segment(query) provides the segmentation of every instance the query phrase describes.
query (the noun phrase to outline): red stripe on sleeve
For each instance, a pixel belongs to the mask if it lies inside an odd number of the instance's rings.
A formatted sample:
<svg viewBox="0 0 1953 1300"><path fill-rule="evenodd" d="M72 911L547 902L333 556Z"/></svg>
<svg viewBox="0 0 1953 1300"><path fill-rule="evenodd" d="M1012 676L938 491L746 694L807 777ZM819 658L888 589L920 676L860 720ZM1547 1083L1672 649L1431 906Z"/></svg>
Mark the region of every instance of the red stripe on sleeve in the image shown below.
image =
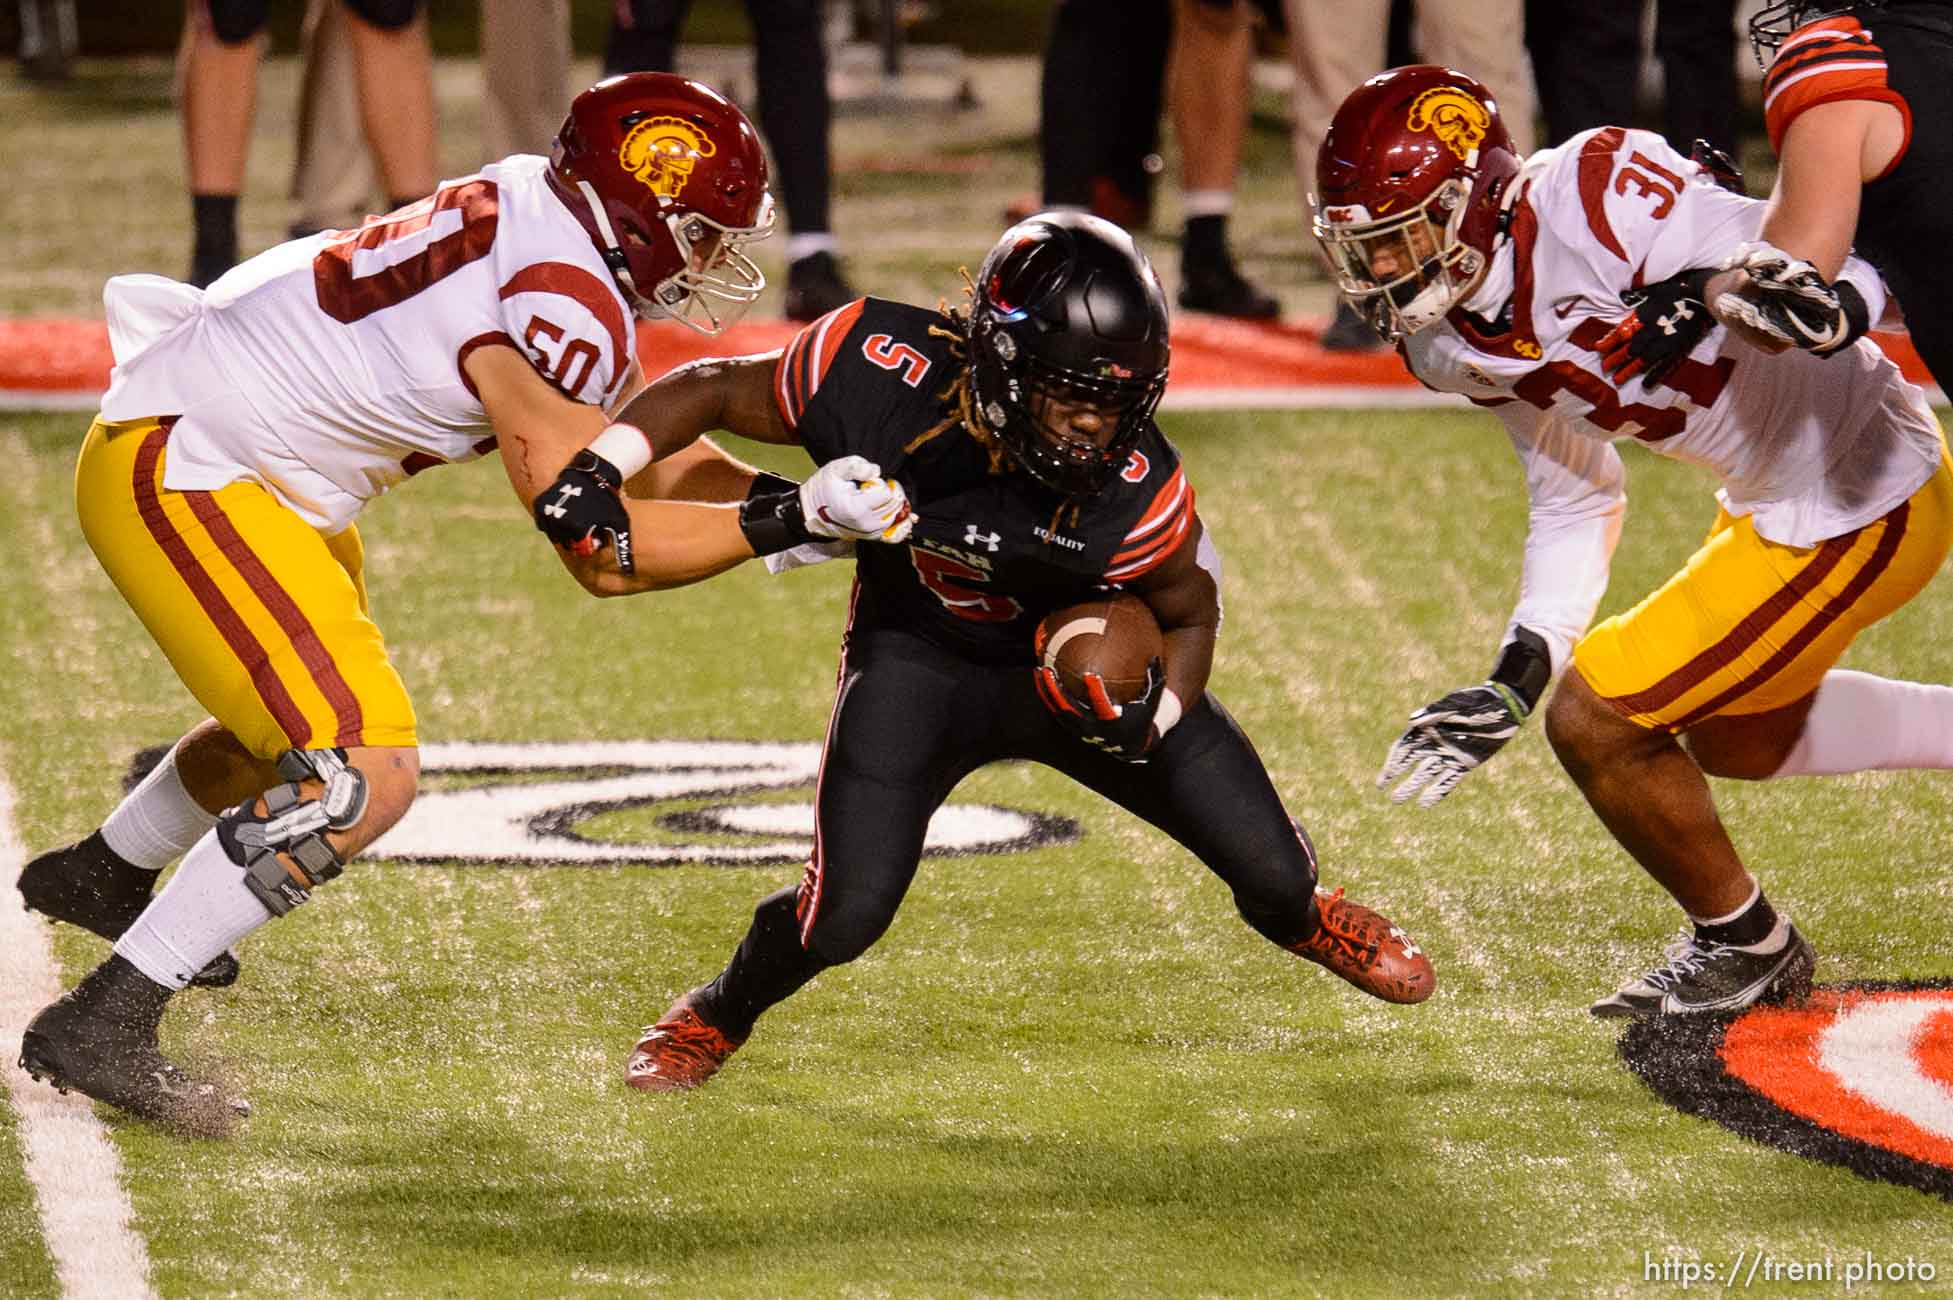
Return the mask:
<svg viewBox="0 0 1953 1300"><path fill-rule="evenodd" d="M1595 133L1582 147L1577 162L1577 185L1589 228L1601 245L1623 261L1630 260L1608 220L1605 209L1605 199L1608 183L1614 172L1614 156L1624 142L1625 134L1621 128L1609 127Z"/></svg>

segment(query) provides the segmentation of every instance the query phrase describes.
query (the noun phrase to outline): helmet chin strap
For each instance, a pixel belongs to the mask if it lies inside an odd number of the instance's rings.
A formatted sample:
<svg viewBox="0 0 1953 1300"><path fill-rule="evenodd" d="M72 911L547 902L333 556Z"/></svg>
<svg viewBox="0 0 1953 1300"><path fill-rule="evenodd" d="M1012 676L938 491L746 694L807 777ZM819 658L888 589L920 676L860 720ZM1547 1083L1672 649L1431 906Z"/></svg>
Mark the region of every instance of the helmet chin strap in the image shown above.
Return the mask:
<svg viewBox="0 0 1953 1300"><path fill-rule="evenodd" d="M603 203L593 186L586 180L578 179L576 183L584 197L604 241L600 248L604 261L624 291L635 312L643 319L661 318L669 314L660 306L637 289L627 261Z"/></svg>

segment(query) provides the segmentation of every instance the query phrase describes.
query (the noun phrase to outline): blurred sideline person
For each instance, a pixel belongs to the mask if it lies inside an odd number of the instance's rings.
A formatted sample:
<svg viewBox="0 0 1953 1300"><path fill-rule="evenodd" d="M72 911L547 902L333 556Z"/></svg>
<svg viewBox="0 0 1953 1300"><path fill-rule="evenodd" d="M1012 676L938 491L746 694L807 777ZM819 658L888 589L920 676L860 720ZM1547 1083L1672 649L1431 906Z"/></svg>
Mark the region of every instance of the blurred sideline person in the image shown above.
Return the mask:
<svg viewBox="0 0 1953 1300"><path fill-rule="evenodd" d="M1760 62L1765 48L1773 51L1764 84L1766 126L1782 164L1762 223L1752 242L1730 253L1737 266L1707 279L1702 292L1717 318L1750 342L1771 350L1794 346L1832 356L1872 325L1875 316L1839 270L1853 250L1878 268L1905 311L1905 325L1922 358L1943 388L1953 385L1953 320L1944 285L1945 250L1953 244L1953 210L1946 201L1953 146L1953 5L1945 0L1862 0L1854 4L1779 0L1755 14L1749 31Z"/></svg>
<svg viewBox="0 0 1953 1300"><path fill-rule="evenodd" d="M605 81L577 98L551 159L519 154L440 188L427 200L358 229L283 244L251 260L208 292L153 276L116 277L105 292L117 367L77 465L76 506L90 547L196 699L210 712L85 841L35 858L18 879L28 908L116 939L113 955L25 1029L20 1064L35 1075L136 1114L202 1132L223 1132L242 1104L163 1057L157 1031L169 998L193 979L222 984L236 973L230 945L303 903L409 808L419 772L414 709L367 609L356 516L370 499L420 471L497 452L516 494L592 595L615 595L699 581L770 548L903 524L901 496L858 462L754 493L755 473L704 442L654 467L642 433L606 422L604 410L633 379L633 315L718 330L764 286L740 245L765 233L771 212L759 139L738 108L705 86L659 73ZM183 864L152 902L157 872L182 853Z"/></svg>
<svg viewBox="0 0 1953 1300"><path fill-rule="evenodd" d="M856 297L842 275L831 221L830 98L822 0L743 0L755 33L755 70L758 120L779 172L778 188L788 227L785 314L789 320L810 321ZM693 0L615 0L613 24L604 62L605 74L673 68L681 29Z"/></svg>
<svg viewBox="0 0 1953 1300"><path fill-rule="evenodd" d="M371 209L377 180L372 155L361 129L359 89L348 12L341 0L309 0L301 35L302 72L297 149L291 190L297 205L289 235L296 238L323 230L355 228ZM482 159L494 160L518 153L545 153L568 105L571 51L567 0L481 0L480 44Z"/></svg>
<svg viewBox="0 0 1953 1300"><path fill-rule="evenodd" d="M188 283L205 288L237 263L237 209L245 173L269 0L190 0L179 61L187 184L192 199L194 243ZM428 195L437 178L431 60L425 21L418 0L347 0L346 20L359 88L361 119L393 208Z"/></svg>
<svg viewBox="0 0 1953 1300"><path fill-rule="evenodd" d="M712 981L683 995L642 1037L625 1070L630 1086L666 1092L703 1084L749 1035L757 1018L827 968L859 958L888 928L917 870L929 818L964 776L991 762L1026 758L1056 769L1173 836L1228 885L1242 918L1267 939L1389 1002L1419 1003L1434 987L1430 960L1387 918L1318 887L1315 855L1244 734L1206 688L1220 619L1219 556L1200 519L1180 457L1151 418L1168 377L1167 310L1157 277L1127 232L1086 213L1046 213L1009 228L981 265L968 310L929 309L867 298L807 327L783 352L679 368L650 386L623 415L643 423L660 455L679 454L710 428L807 449L812 457L863 456L900 484L919 517L905 543L863 542L856 547L857 581L817 789L814 852L799 883L763 898L730 964ZM1139 699L1114 705L1098 678L1087 677L1078 695L1038 661L1033 638L1045 615L1111 589L1139 596L1156 615L1165 643Z"/></svg>
<svg viewBox="0 0 1953 1300"><path fill-rule="evenodd" d="M1720 1012L1806 994L1816 954L1742 863L1716 813L1706 775L1753 779L1872 770L1953 768L1953 690L1836 669L1852 638L1924 589L1953 542L1953 476L1942 436L1920 393L1869 340L1824 359L1797 350L1764 356L1715 331L1682 355L1645 347L1675 314L1679 283L1705 254L1755 235L1766 205L1728 191L1650 132L1604 127L1522 160L1484 84L1444 67L1406 66L1371 79L1338 110L1319 158L1316 226L1349 302L1394 342L1418 380L1497 411L1521 460L1531 504L1520 595L1488 681L1452 692L1414 714L1378 778L1429 808L1509 741L1568 663L1546 712L1547 734L1561 762L1615 839L1676 899L1692 922L1657 967L1592 1005L1600 1016ZM1613 440L1628 437L1711 472L1720 509L1708 537L1675 576L1632 608L1590 629L1625 509L1624 466ZM1853 257L1839 271L1877 314L1887 295L1874 269ZM1623 302L1641 302L1642 330L1613 325Z"/></svg>
<svg viewBox="0 0 1953 1300"><path fill-rule="evenodd" d="M1040 130L1043 208L1091 212L1126 227L1141 228L1150 224L1163 85L1169 85L1173 125L1181 158L1182 251L1179 305L1185 309L1246 319L1268 319L1280 314L1279 300L1243 277L1232 255L1227 232L1249 122L1255 17L1277 26L1281 18L1275 0L1145 0L1058 0L1044 52ZM1027 217L1040 206L1027 195L1008 206L1011 220Z"/></svg>
<svg viewBox="0 0 1953 1300"><path fill-rule="evenodd" d="M1546 131L1542 144L1558 144L1580 131L1632 120L1636 112L1642 63L1643 0L1595 4L1580 0L1525 0L1524 31ZM1697 138L1737 153L1740 99L1736 62L1736 0L1647 0L1655 9L1654 55L1662 67L1661 122L1663 134L1677 150L1689 149Z"/></svg>
<svg viewBox="0 0 1953 1300"><path fill-rule="evenodd" d="M1391 5L1376 0L1285 0L1291 60L1294 68L1292 142L1299 187L1306 197L1316 184L1318 150L1338 105L1364 80L1386 67ZM1432 63L1478 69L1498 95L1498 104L1521 154L1532 149L1535 93L1522 35L1524 28L1523 0L1414 0L1410 40L1420 57ZM1336 350L1365 350L1380 346L1374 332L1348 304L1339 301L1333 320L1322 336L1323 346Z"/></svg>
<svg viewBox="0 0 1953 1300"><path fill-rule="evenodd" d="M1181 155L1183 226L1178 303L1182 308L1244 319L1271 319L1280 313L1278 300L1242 276L1229 247L1227 231L1251 109L1254 25L1258 8L1271 20L1280 20L1272 0L1176 0L1170 74L1173 121Z"/></svg>

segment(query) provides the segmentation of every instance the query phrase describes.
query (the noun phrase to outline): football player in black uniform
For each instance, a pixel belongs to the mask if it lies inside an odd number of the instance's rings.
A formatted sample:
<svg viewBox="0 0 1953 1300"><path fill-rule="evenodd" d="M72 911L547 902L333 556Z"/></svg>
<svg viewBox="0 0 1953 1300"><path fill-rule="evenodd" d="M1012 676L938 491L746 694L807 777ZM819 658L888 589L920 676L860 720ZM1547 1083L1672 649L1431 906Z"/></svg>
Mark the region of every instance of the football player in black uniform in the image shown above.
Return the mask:
<svg viewBox="0 0 1953 1300"><path fill-rule="evenodd" d="M800 443L817 459L853 455L903 488L915 515L904 543L865 542L856 549L858 580L818 782L815 849L800 883L764 898L730 963L716 978L684 995L639 1042L626 1069L631 1086L665 1091L702 1084L747 1037L758 1017L825 968L858 958L888 927L917 868L929 819L965 774L998 759L1033 759L1068 775L1174 836L1226 882L1244 919L1262 935L1386 1001L1419 1002L1434 988L1430 960L1387 918L1318 887L1315 857L1244 734L1206 688L1220 616L1217 555L1202 526L1179 456L1151 418L1168 376L1167 310L1157 277L1128 234L1100 218L1071 213L1038 215L1009 229L982 265L968 309L932 310L868 298L812 322L780 353L684 366L651 385L618 418L641 429L660 458L719 428L768 443ZM1165 636L1144 697L1102 716L1084 699L1040 700L1032 639L1043 617L1111 587L1140 596L1153 610Z"/></svg>

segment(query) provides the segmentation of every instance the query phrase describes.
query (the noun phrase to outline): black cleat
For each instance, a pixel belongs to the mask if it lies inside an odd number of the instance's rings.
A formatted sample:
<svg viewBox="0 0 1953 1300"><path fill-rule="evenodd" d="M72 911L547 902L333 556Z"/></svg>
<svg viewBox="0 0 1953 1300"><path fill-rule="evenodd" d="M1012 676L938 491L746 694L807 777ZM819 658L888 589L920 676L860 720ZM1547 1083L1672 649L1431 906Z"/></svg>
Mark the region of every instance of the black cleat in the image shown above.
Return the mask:
<svg viewBox="0 0 1953 1300"><path fill-rule="evenodd" d="M1178 304L1183 309L1239 319L1258 320L1274 319L1281 312L1278 300L1243 277L1231 259L1224 255L1216 262L1183 262L1181 286L1178 293Z"/></svg>
<svg viewBox="0 0 1953 1300"><path fill-rule="evenodd" d="M830 311L847 305L859 296L842 276L837 259L830 252L820 251L793 262L788 266L785 306L785 315L790 320L810 323Z"/></svg>
<svg viewBox="0 0 1953 1300"><path fill-rule="evenodd" d="M1785 918L1771 937L1755 947L1738 947L1700 940L1687 930L1664 951L1664 964L1590 1006L1593 1015L1604 1017L1729 1013L1760 1003L1801 1003L1810 993L1816 957L1814 948Z"/></svg>
<svg viewBox="0 0 1953 1300"><path fill-rule="evenodd" d="M1386 347L1386 342L1364 318L1345 301L1338 298L1334 318L1319 338L1322 348L1334 351L1372 351Z"/></svg>
<svg viewBox="0 0 1953 1300"><path fill-rule="evenodd" d="M27 909L84 928L112 942L121 936L148 905L157 874L122 860L106 843L99 830L78 843L40 855L23 868L17 882ZM190 982L201 987L226 987L236 982L240 964L231 952L214 957Z"/></svg>
<svg viewBox="0 0 1953 1300"><path fill-rule="evenodd" d="M36 1080L48 1082L63 1092L72 1090L141 1118L198 1136L226 1136L250 1110L247 1100L227 1095L218 1084L194 1078L162 1054L157 1037L158 1024L171 991L151 981L122 957L113 956L75 988L41 1011L23 1033L19 1065Z"/></svg>

